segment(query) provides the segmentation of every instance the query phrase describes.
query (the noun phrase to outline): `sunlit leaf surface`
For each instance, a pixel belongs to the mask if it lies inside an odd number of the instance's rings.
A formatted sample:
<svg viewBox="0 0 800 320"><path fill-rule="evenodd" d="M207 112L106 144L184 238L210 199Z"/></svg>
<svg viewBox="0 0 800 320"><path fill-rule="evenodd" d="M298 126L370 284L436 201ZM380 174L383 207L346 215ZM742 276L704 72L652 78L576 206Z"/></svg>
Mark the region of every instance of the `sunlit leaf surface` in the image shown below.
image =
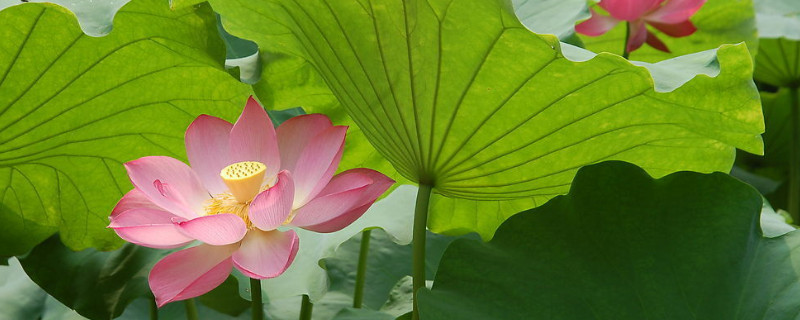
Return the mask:
<svg viewBox="0 0 800 320"><path fill-rule="evenodd" d="M721 48L718 54L719 75L715 78L699 76L671 92L656 92L649 73L614 55L602 54L587 62L572 62L562 56L555 37L535 35L523 27L504 1L350 1L346 2L268 0L260 1L213 1L212 6L222 14L226 28L233 34L257 42L264 52L278 52L309 64L304 70L318 73L372 144L406 179L435 186L437 192L446 196L492 201L525 198L538 204L553 196L565 193L578 167L609 159L633 161L657 176L678 170L725 171L731 168L734 146L755 153L761 153L760 133L763 129L757 94L751 80L751 59L744 45ZM498 223L473 224L446 210L433 210L431 219L443 220L434 230L476 230L489 237ZM495 211L487 213L495 219L512 213Z"/></svg>
<svg viewBox="0 0 800 320"><path fill-rule="evenodd" d="M105 37L97 38L84 35L70 11L50 4L23 4L0 11L0 93L0 241L0 256L22 254L55 232L60 230L61 238L72 249L92 247L110 250L123 242L106 226L111 208L131 186L121 163L147 155L165 155L184 158L183 135L188 124L199 114L207 113L233 120L244 105L249 89L223 71L224 47L217 34L214 16L208 5L172 11L164 1L140 0L130 3L117 13L113 31Z"/></svg>

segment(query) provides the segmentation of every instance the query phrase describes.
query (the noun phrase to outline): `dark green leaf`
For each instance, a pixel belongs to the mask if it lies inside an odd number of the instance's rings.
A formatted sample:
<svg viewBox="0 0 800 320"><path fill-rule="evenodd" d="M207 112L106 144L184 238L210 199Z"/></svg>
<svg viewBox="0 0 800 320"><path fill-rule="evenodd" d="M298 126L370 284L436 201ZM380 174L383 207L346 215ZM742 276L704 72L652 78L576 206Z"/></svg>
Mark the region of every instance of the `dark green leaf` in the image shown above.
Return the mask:
<svg viewBox="0 0 800 320"><path fill-rule="evenodd" d="M753 188L722 173L705 174L680 172L655 180L643 170L629 163L608 162L586 167L579 171L568 195L559 197L538 208L513 216L500 227L494 239L489 243L467 240L453 242L442 259L432 290L423 290L418 293L422 319L750 319L796 319L800 313L798 270L800 262L800 233L795 231L776 238L764 238L759 228L761 197Z"/></svg>
<svg viewBox="0 0 800 320"><path fill-rule="evenodd" d="M249 309L251 305L250 301L243 299L238 292L238 281L234 276L230 276L222 284L211 291L199 297L197 300L210 308L222 313L232 316L239 316L245 311Z"/></svg>
<svg viewBox="0 0 800 320"><path fill-rule="evenodd" d="M70 308L75 309L79 314L92 319L109 319L119 316L130 302L149 293L147 278L150 269L157 260L166 255L170 251L152 249L129 244L124 245L121 249L110 252L102 252L90 249L78 252L74 252L61 243L58 236L53 236L33 249L29 254L19 260L31 279L48 293Z"/></svg>

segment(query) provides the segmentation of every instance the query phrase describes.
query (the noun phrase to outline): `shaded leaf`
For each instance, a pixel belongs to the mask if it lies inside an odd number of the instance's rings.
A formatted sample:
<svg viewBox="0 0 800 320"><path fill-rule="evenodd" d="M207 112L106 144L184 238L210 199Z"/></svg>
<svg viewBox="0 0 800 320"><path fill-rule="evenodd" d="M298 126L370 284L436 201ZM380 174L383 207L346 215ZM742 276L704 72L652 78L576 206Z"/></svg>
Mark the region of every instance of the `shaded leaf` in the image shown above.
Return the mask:
<svg viewBox="0 0 800 320"><path fill-rule="evenodd" d="M229 276L222 284L209 292L199 297L197 300L206 306L219 312L232 316L239 316L251 307L250 301L246 300L239 296L238 291L238 280L233 276Z"/></svg>
<svg viewBox="0 0 800 320"><path fill-rule="evenodd" d="M74 252L62 244L57 236L53 236L33 249L29 254L20 259L20 263L32 280L47 292L65 305L76 310L79 314L92 319L108 319L120 316L130 302L150 292L147 282L147 276L154 262L170 252L127 244L118 250L110 252L102 252L90 249L78 252Z"/></svg>
<svg viewBox="0 0 800 320"><path fill-rule="evenodd" d="M795 319L800 313L798 270L800 259L800 233L795 231L776 238L764 238L759 228L761 196L751 187L722 173L702 174L681 171L654 181L644 170L628 163L608 162L581 168L568 195L559 197L538 208L514 216L503 224L492 241L487 243L470 240L459 240L452 243L442 259L432 290L423 290L418 293L421 319L787 319Z"/></svg>

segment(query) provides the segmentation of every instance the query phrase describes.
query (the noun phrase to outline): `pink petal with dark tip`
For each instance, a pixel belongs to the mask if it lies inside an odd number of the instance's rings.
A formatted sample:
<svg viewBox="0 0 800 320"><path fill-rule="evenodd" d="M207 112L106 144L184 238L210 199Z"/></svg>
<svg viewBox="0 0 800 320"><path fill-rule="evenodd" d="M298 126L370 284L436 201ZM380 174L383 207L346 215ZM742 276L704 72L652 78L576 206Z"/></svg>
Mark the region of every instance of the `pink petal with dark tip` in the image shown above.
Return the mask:
<svg viewBox="0 0 800 320"><path fill-rule="evenodd" d="M646 42L647 44L656 49L665 52L669 53L670 51L666 45L659 39L658 39L656 35L648 31Z"/></svg>
<svg viewBox="0 0 800 320"><path fill-rule="evenodd" d="M688 36L692 34L697 30L691 21L688 20L681 23L671 24L665 24L654 22L647 22L651 25L657 29L672 37L681 37Z"/></svg>
<svg viewBox="0 0 800 320"><path fill-rule="evenodd" d="M644 21L634 21L629 24L630 31L628 41L626 48L627 52L632 52L637 49L641 47L645 42L647 37L648 32Z"/></svg>

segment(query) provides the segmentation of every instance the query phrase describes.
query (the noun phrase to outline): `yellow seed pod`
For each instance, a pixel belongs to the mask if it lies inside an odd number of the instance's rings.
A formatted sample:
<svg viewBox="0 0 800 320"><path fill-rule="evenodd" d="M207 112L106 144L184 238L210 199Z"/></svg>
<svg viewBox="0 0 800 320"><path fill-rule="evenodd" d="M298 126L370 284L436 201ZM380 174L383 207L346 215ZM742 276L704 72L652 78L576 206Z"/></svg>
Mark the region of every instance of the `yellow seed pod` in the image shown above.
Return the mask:
<svg viewBox="0 0 800 320"><path fill-rule="evenodd" d="M260 190L265 175L266 165L260 162L250 161L245 161L232 164L222 169L220 175L232 194L239 203L248 203L257 195Z"/></svg>

